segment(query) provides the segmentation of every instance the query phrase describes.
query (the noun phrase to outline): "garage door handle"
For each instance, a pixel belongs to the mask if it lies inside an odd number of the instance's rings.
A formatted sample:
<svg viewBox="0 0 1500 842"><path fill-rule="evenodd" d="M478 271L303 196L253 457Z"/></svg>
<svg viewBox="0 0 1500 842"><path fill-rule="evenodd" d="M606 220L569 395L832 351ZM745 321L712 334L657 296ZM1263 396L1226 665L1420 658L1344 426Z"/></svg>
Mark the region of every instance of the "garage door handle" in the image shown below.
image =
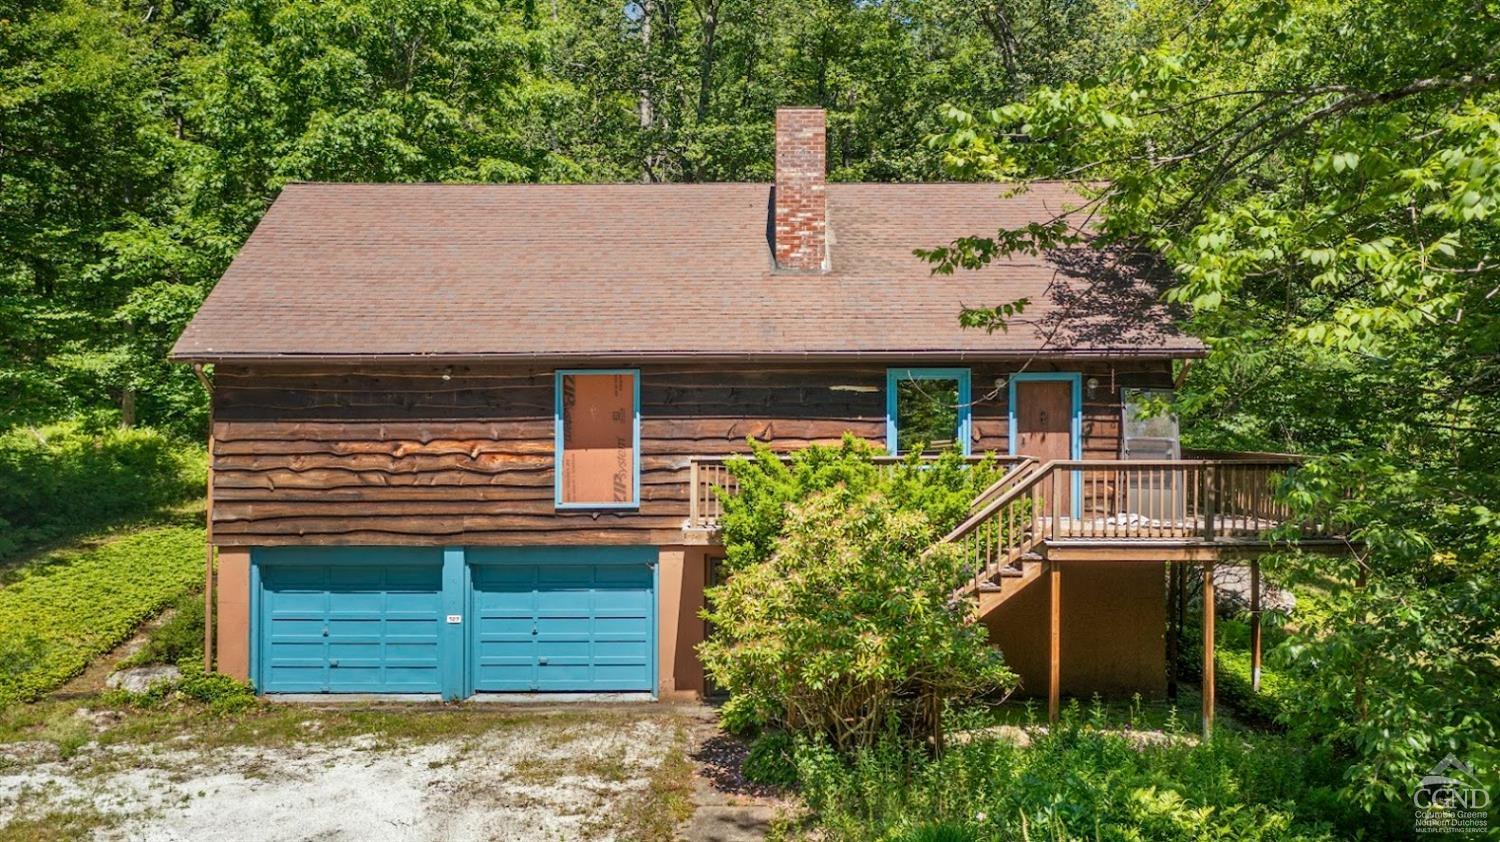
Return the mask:
<svg viewBox="0 0 1500 842"><path fill-rule="evenodd" d="M335 668L339 666L339 663L337 659L332 659L330 662L330 666Z"/></svg>
<svg viewBox="0 0 1500 842"><path fill-rule="evenodd" d="M548 657L539 657L538 662L544 665L548 663Z"/></svg>

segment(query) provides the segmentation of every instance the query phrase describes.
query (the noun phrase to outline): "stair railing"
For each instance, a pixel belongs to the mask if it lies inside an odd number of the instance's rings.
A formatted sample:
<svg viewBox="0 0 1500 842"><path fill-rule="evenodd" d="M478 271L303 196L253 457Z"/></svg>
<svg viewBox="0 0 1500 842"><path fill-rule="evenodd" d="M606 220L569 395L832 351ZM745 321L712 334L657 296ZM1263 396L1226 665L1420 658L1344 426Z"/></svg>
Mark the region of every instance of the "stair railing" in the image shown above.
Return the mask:
<svg viewBox="0 0 1500 842"><path fill-rule="evenodd" d="M980 587L1037 547L1045 537L1042 526L1048 522L1049 501L1057 498L1055 491L1049 491L1054 462L1048 462L1017 474L1007 488L982 505L934 546L957 545L965 557L965 570L972 571L955 595L962 596L977 592Z"/></svg>
<svg viewBox="0 0 1500 842"><path fill-rule="evenodd" d="M1010 466L1005 473L982 491L971 502L969 511L972 514L1003 493L1016 483L1026 478L1030 472L1038 468L1038 462L1034 457L1023 456Z"/></svg>

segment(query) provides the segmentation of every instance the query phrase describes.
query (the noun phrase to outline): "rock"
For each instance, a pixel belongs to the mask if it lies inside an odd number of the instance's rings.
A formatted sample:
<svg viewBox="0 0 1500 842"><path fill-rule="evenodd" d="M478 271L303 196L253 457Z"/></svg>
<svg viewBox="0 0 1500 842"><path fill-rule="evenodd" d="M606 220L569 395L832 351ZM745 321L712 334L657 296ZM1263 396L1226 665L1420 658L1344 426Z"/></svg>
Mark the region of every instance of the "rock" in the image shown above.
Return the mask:
<svg viewBox="0 0 1500 842"><path fill-rule="evenodd" d="M1250 603L1250 578L1248 565L1223 564L1215 567L1215 583L1217 603L1221 611L1248 611ZM1291 614L1296 606L1295 595L1269 583L1262 573L1261 606L1263 611Z"/></svg>
<svg viewBox="0 0 1500 842"><path fill-rule="evenodd" d="M60 751L57 745L46 741L34 740L0 744L0 768L10 765L25 765L55 761L60 759Z"/></svg>
<svg viewBox="0 0 1500 842"><path fill-rule="evenodd" d="M74 712L74 717L84 721L93 726L95 730L101 732L116 724L125 717L121 712L110 710L94 710L83 706Z"/></svg>
<svg viewBox="0 0 1500 842"><path fill-rule="evenodd" d="M174 665L154 665L124 669L113 673L106 679L106 687L122 689L132 693L144 693L156 684L175 681L181 678L180 669Z"/></svg>

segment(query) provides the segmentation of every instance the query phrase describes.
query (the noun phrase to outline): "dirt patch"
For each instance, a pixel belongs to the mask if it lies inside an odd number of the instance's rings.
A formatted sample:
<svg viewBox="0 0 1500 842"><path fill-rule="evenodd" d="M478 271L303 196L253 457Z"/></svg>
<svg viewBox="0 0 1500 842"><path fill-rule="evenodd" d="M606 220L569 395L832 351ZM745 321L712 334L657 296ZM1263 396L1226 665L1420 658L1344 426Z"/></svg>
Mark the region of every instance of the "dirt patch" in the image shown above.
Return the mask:
<svg viewBox="0 0 1500 842"><path fill-rule="evenodd" d="M593 839L640 838L629 818L651 795L657 770L683 750L681 717L670 708L594 721L542 715L518 725L512 716L503 726L428 739L396 739L377 734L269 745L241 745L205 750L169 740L147 744L88 744L69 759L28 749L14 752L0 771L0 814L12 817L10 829L46 827L48 821L88 816L95 838L172 840Z"/></svg>
<svg viewBox="0 0 1500 842"><path fill-rule="evenodd" d="M166 623L176 613L170 607L144 623L131 638L107 653L93 660L84 671L67 682L52 694L53 699L72 700L85 698L97 693L105 687L106 680L119 663L142 649L150 639L152 633Z"/></svg>
<svg viewBox="0 0 1500 842"><path fill-rule="evenodd" d="M793 820L802 810L795 794L749 781L742 773L742 765L748 753L748 746L743 740L724 733L718 726L714 711L699 708L693 720L689 755L695 766L692 790L693 813L680 829L680 836L690 842L758 842L767 838L775 824Z"/></svg>

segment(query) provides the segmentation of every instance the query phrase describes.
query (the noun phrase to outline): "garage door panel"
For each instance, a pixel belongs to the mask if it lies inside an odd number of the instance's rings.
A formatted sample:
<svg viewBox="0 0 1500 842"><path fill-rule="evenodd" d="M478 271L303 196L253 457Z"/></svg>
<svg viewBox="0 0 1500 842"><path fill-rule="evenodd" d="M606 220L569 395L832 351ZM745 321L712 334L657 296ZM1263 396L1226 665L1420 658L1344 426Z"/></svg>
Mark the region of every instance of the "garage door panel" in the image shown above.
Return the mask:
<svg viewBox="0 0 1500 842"><path fill-rule="evenodd" d="M654 621L654 574L647 564L587 563L599 551L550 551L546 563L528 563L542 554L536 551L488 551L472 566L474 627L471 631L474 656L474 688L479 691L534 690L569 691L610 691L649 690L652 677L651 625ZM503 650L507 663L496 662Z"/></svg>
<svg viewBox="0 0 1500 842"><path fill-rule="evenodd" d="M438 657L441 604L441 551L358 548L323 550L301 548L280 553L268 550L261 565L259 678L265 692L440 692Z"/></svg>

